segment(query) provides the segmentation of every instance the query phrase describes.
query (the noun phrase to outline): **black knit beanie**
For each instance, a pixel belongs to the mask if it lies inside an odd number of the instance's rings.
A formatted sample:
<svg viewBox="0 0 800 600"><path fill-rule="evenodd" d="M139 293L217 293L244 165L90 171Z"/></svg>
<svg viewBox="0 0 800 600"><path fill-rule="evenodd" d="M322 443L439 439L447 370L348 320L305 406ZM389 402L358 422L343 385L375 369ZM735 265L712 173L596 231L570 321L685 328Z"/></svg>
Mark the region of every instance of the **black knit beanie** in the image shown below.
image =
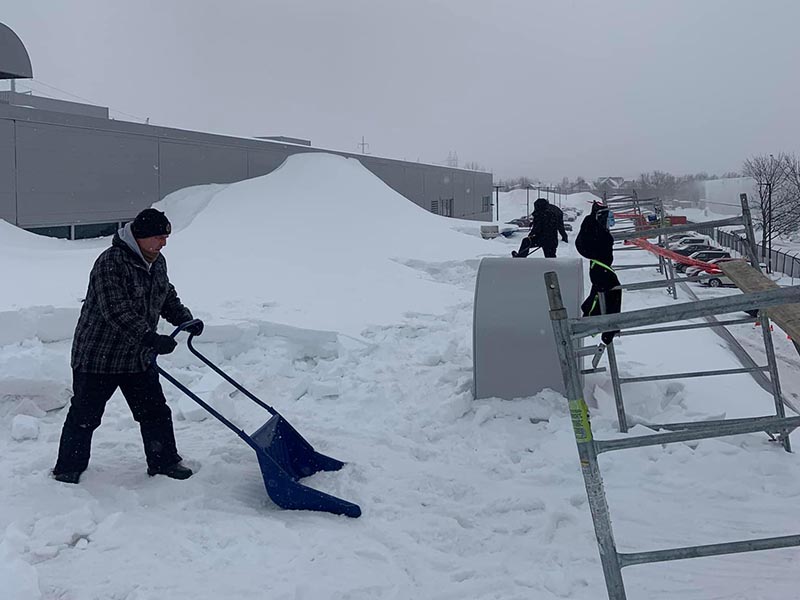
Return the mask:
<svg viewBox="0 0 800 600"><path fill-rule="evenodd" d="M141 239L155 236L168 235L171 233L171 224L164 213L153 208L149 208L140 212L132 223L131 227L131 231L135 239Z"/></svg>

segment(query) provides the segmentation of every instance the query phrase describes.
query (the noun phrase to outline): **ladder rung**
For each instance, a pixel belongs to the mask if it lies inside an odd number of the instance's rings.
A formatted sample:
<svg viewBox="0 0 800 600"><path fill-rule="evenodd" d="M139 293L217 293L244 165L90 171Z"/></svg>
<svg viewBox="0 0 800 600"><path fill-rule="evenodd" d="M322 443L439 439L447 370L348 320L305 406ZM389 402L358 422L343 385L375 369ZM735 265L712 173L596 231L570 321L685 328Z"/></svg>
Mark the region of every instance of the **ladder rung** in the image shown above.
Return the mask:
<svg viewBox="0 0 800 600"><path fill-rule="evenodd" d="M631 329L620 332L619 336L627 337L637 335L649 334L676 331L682 331L703 328L711 328L723 326L740 324L755 323L758 319L751 317L746 318L722 320L715 320L710 322L696 323L678 325L662 327L635 329ZM661 282L662 286L666 282Z"/></svg>
<svg viewBox="0 0 800 600"><path fill-rule="evenodd" d="M644 268L651 268L659 267L661 263L650 263L648 264L641 264L627 265L615 266L614 269L615 271L635 269Z"/></svg>
<svg viewBox="0 0 800 600"><path fill-rule="evenodd" d="M639 564L677 560L747 552L800 546L800 535L792 535L741 541L697 546L693 546L646 552L632 553L618 553L618 559L621 567Z"/></svg>
<svg viewBox="0 0 800 600"><path fill-rule="evenodd" d="M625 378L619 378L619 384L628 383L654 381L711 376L739 374L761 371L768 371L770 366L761 366L753 368L747 368L729 369L681 373Z"/></svg>
<svg viewBox="0 0 800 600"><path fill-rule="evenodd" d="M621 289L631 291L650 289L670 286L671 284L685 282L698 282L705 279L710 279L717 276L715 275L699 275L701 276L696 276L681 278L667 279L652 281L623 284L611 289Z"/></svg>
<svg viewBox="0 0 800 600"><path fill-rule="evenodd" d="M718 425L726 425L742 423L751 423L762 422L768 425L777 418L773 415L769 416L731 419L723 419L700 421L682 422L659 424L641 422L640 424L648 428L655 430L662 430L675 431L692 429L708 427Z"/></svg>
<svg viewBox="0 0 800 600"><path fill-rule="evenodd" d="M580 356L590 356L595 354L597 350L597 346L588 346L578 350L577 355Z"/></svg>
<svg viewBox="0 0 800 600"><path fill-rule="evenodd" d="M579 371L583 375L605 372L606 371L606 367L599 367L597 368L586 369Z"/></svg>
<svg viewBox="0 0 800 600"><path fill-rule="evenodd" d="M776 433L785 430L792 430L800 426L800 417L779 418L775 417L741 423L717 424L704 428L698 427L680 431L609 440L594 440L597 454L605 452L631 448L642 447L710 438L758 432Z"/></svg>

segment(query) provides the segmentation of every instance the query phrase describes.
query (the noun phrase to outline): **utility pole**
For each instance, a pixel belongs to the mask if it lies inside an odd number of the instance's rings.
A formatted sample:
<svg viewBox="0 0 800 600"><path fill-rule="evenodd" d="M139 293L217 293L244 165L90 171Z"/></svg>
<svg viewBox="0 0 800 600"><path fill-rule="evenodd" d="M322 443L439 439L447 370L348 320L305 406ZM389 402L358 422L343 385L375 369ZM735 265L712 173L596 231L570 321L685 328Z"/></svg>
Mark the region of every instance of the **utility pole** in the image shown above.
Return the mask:
<svg viewBox="0 0 800 600"><path fill-rule="evenodd" d="M362 134L362 138L361 142L357 145L361 147L362 154L366 154L369 153L365 150L369 147L369 143L366 143L365 140L364 136Z"/></svg>
<svg viewBox="0 0 800 600"><path fill-rule="evenodd" d="M496 200L495 200L497 220L499 224L500 219L499 214L499 190L504 186L498 185L494 185L495 192L495 196Z"/></svg>

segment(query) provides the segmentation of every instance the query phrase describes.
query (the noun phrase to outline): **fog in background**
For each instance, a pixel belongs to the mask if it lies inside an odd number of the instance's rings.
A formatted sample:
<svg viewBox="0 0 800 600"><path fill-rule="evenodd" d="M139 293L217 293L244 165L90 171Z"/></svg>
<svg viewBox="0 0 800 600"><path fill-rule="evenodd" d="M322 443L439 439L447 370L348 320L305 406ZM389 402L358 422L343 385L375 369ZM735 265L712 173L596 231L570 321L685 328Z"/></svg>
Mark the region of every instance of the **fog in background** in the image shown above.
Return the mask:
<svg viewBox="0 0 800 600"><path fill-rule="evenodd" d="M563 177L634 176L648 170L719 173L739 169L746 157L757 152L800 151L797 113L800 4L789 0L601 0L494 0L305 0L283 1L139 0L132 2L97 0L6 2L0 19L20 36L30 53L35 80L18 82L18 89L75 100L61 90L111 108L113 118L242 136L283 135L310 138L316 146L357 152L363 135L372 154L442 164L451 152L502 177L525 175L556 181Z"/></svg>

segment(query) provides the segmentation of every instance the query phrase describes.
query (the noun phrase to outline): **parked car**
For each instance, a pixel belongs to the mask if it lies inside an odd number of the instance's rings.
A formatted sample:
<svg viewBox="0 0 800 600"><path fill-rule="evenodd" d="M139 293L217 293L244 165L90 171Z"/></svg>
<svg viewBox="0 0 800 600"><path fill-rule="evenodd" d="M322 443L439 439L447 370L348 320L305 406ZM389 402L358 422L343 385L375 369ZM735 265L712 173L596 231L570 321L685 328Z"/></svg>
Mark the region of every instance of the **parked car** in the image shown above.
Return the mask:
<svg viewBox="0 0 800 600"><path fill-rule="evenodd" d="M722 250L706 243L693 243L695 244L681 245L671 250L683 256L688 256L696 252L707 250Z"/></svg>
<svg viewBox="0 0 800 600"><path fill-rule="evenodd" d="M675 246L678 247L683 245L694 244L709 244L709 239L702 236L693 235L688 237L682 238L676 241Z"/></svg>
<svg viewBox="0 0 800 600"><path fill-rule="evenodd" d="M563 211L564 219L567 222L572 222L577 220L578 214L578 210L570 207L565 207L561 210Z"/></svg>
<svg viewBox="0 0 800 600"><path fill-rule="evenodd" d="M708 262L713 259L730 258L730 253L723 250L702 250L689 255L688 258L699 261ZM682 273L686 271L688 265L680 263L676 267L677 271Z"/></svg>
<svg viewBox="0 0 800 600"><path fill-rule="evenodd" d="M689 266L685 269L685 274L689 277L703 275L707 272L701 267ZM719 265L720 263L739 260L745 260L741 258L734 258L726 257L724 258L716 258L705 261L710 264L715 265Z"/></svg>
<svg viewBox="0 0 800 600"><path fill-rule="evenodd" d="M735 284L728 277L721 273L701 282L703 285L711 287L735 287ZM775 280L780 278L780 274L766 275L771 279ZM766 272L767 264L760 263L760 267L763 272ZM750 315L755 317L755 314ZM757 313L757 311L753 311Z"/></svg>
<svg viewBox="0 0 800 600"><path fill-rule="evenodd" d="M684 233L680 233L671 235L667 237L667 241L671 243L676 243L685 238L700 237L699 234L692 232L686 232Z"/></svg>

